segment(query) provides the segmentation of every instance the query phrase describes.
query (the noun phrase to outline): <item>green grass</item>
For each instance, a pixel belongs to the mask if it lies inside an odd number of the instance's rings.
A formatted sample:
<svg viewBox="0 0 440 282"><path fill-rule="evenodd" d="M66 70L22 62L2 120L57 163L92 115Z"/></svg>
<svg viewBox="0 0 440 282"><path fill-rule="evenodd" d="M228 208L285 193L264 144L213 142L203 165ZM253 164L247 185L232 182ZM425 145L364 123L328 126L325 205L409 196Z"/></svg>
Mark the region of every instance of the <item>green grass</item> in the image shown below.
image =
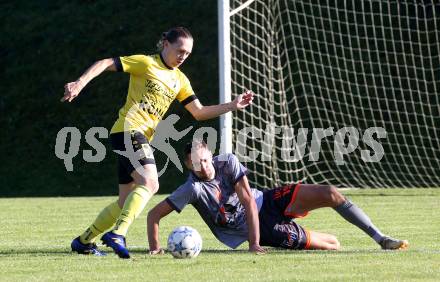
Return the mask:
<svg viewBox="0 0 440 282"><path fill-rule="evenodd" d="M230 250L215 239L191 206L186 209L180 215L173 213L161 222L161 242L164 247L169 232L178 225L190 225L197 229L203 237L203 249L198 258L191 260L175 260L169 254L158 257L149 257L146 253L146 212L133 224L127 240L134 259L122 261L112 254L103 258L71 254L70 241L89 224L102 207L114 199L110 197L54 198L22 198L0 199L0 214L2 221L0 248L0 281L114 280L125 281L221 281L268 281L323 280L330 281L377 280L398 281L407 280L440 281L440 244L439 240L440 220L440 189L385 190L349 190L343 192L367 212L383 233L410 240L410 250L393 252L380 250L376 244L359 230L346 222L331 209L316 210L304 219L299 220L300 224L309 229L336 234L342 245L342 250L337 252L315 251L290 251L270 249L268 255L258 256L246 252L247 244L234 251ZM156 196L147 207L151 207L164 197Z"/></svg>

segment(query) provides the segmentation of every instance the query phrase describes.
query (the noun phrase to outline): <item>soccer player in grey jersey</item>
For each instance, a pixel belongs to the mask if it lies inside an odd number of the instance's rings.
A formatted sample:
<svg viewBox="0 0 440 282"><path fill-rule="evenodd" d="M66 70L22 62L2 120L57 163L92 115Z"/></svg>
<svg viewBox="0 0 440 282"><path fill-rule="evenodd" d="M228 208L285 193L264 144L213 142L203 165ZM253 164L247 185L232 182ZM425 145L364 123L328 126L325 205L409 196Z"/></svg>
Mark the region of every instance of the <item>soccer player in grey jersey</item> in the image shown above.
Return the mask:
<svg viewBox="0 0 440 282"><path fill-rule="evenodd" d="M150 254L157 254L162 252L159 244L159 224L160 220L174 210L180 213L187 204L192 204L218 240L234 249L247 240L249 244L249 251L260 253L266 252L261 246L283 247L289 249L311 249L338 250L340 245L335 235L306 230L294 221L294 218L303 217L311 210L323 207L332 207L344 218L361 229L377 242L384 249L402 249L408 247L408 242L404 240L399 240L383 235L362 210L346 198L333 186L328 185L294 184L263 191L250 188L246 175L247 170L233 154L225 154L212 158L212 153L203 141L194 141L185 147L185 164L191 171L187 181L150 211L147 219Z"/></svg>

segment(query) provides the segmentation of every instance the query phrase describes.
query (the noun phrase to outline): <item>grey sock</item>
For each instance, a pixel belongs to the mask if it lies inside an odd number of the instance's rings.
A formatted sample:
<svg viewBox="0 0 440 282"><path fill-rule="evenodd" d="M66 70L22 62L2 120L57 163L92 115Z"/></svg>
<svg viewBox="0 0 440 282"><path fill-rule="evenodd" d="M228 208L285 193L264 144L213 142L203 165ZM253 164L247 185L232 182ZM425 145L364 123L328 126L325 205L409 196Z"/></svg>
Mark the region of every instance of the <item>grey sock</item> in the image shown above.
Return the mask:
<svg viewBox="0 0 440 282"><path fill-rule="evenodd" d="M370 218L358 207L349 200L347 198L346 201L333 209L337 212L345 219L349 222L358 227L366 233L378 243L381 241L384 235L380 232L378 228L372 223Z"/></svg>

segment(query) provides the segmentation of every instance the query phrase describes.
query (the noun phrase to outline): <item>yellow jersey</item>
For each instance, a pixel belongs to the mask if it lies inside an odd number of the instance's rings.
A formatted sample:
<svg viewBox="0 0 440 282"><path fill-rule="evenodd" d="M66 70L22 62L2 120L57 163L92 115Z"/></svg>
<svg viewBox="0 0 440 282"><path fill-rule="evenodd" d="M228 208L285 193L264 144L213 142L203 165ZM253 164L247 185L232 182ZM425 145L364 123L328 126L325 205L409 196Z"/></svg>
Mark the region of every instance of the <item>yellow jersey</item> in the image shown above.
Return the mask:
<svg viewBox="0 0 440 282"><path fill-rule="evenodd" d="M175 98L184 105L188 104L197 98L187 77L177 68L171 68L166 65L160 54L155 55L138 55L119 57L113 59L117 70L129 73L130 79L127 97L125 104L119 111L119 117L111 129L111 133L130 131L138 131L143 133L151 142L155 129Z"/></svg>

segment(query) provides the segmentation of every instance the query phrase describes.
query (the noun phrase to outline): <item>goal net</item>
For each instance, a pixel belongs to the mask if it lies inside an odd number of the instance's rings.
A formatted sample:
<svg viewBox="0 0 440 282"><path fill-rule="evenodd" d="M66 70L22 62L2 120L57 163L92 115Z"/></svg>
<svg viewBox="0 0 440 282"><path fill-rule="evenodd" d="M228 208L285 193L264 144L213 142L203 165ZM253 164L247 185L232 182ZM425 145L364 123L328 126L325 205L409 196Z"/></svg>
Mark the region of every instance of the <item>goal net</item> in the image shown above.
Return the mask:
<svg viewBox="0 0 440 282"><path fill-rule="evenodd" d="M225 47L230 54L231 100L246 89L252 89L256 94L253 105L232 115L232 138L233 150L252 172L249 178L255 187L268 188L291 182L334 184L340 187L440 187L440 5L433 1L417 1L353 0L341 1L319 0L300 1L296 0L230 0L228 13L230 45Z"/></svg>

